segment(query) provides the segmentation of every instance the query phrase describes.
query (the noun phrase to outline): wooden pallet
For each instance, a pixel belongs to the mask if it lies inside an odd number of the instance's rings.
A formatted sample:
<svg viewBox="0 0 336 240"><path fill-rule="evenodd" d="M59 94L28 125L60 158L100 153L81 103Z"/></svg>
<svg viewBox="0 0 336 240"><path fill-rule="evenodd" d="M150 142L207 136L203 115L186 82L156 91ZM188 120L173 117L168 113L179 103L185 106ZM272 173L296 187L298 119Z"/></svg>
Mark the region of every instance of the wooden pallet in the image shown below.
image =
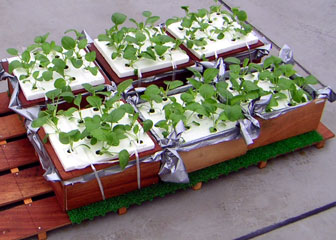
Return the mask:
<svg viewBox="0 0 336 240"><path fill-rule="evenodd" d="M47 238L47 231L53 230L71 224L68 215L62 210L57 201L50 184L42 177L43 171L40 166L33 147L28 140L26 136L26 131L23 125L23 119L16 114L12 112L7 108L9 100L7 93L0 93L0 183L0 223L0 239L21 239L36 235L41 240ZM326 140L335 137L333 133L320 122L317 131L323 136L324 140L315 145L319 148L323 147ZM203 183L198 183L193 188L195 191L201 189ZM119 215L126 213L127 209L123 208L118 211ZM266 166L266 162L262 162L258 165L261 168Z"/></svg>
<svg viewBox="0 0 336 240"><path fill-rule="evenodd" d="M7 93L0 93L0 192L0 239L21 239L37 235L39 239L46 239L46 232L63 226L71 224L67 214L61 210L50 185L43 177L43 171L40 166L33 147L28 140L26 136L26 131L23 124L22 118L8 109L8 105L9 99Z"/></svg>

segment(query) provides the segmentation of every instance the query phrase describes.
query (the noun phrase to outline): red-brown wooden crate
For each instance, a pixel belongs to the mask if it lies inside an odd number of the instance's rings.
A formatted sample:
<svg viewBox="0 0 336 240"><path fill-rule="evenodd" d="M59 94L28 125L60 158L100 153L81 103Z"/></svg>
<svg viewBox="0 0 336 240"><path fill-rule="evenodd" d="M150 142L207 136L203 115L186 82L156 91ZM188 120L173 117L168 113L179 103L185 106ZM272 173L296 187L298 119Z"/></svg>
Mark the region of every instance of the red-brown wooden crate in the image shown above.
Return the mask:
<svg viewBox="0 0 336 240"><path fill-rule="evenodd" d="M10 98L9 97L7 92L4 92L0 93L0 114L2 114L10 112L10 110L8 108Z"/></svg>
<svg viewBox="0 0 336 240"><path fill-rule="evenodd" d="M15 178L16 181L20 191L24 199L33 197L47 193L52 192L52 188L49 182L44 179L43 174L44 173L43 169L39 166L35 167L34 167L17 172L19 173L14 174Z"/></svg>
<svg viewBox="0 0 336 240"><path fill-rule="evenodd" d="M35 224L33 223L27 208L25 205L22 205L3 211L0 212L0 239L5 240L22 239L36 234L37 230Z"/></svg>
<svg viewBox="0 0 336 240"><path fill-rule="evenodd" d="M38 161L38 157L35 155L35 151L33 147L27 138L26 138L24 139L23 139L7 143L8 144L2 145L0 146L6 159L7 159L8 165L9 168L13 168L18 167L36 162Z"/></svg>
<svg viewBox="0 0 336 240"><path fill-rule="evenodd" d="M15 114L11 114L13 115L3 116L5 117L0 117L0 141L24 135L26 132L22 119L19 115Z"/></svg>

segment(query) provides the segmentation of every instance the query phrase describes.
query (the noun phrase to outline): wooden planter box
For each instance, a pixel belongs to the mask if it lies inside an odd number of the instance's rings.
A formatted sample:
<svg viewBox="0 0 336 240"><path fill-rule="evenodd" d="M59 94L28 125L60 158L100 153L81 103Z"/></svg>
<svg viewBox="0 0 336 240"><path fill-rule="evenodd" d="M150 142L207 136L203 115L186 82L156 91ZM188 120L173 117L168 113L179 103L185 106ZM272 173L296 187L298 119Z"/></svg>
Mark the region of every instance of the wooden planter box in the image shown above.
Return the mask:
<svg viewBox="0 0 336 240"><path fill-rule="evenodd" d="M125 77L120 78L111 67L97 48L93 43L92 43L88 45L88 49L91 51L95 51L96 53L96 60L103 69L110 79L114 81L117 85L126 80L131 79L135 80L135 81L139 79L138 76L134 75L133 76ZM146 78L154 76L158 76L161 74L173 71L173 67L167 67L158 70L142 73L142 78ZM184 69L193 65L195 63L191 60L187 61L189 62L183 64L177 65L177 69ZM181 79L186 78L177 74L176 79ZM150 84L145 84L139 83L139 87L140 86L144 87L149 85ZM167 80L172 80L168 78L167 79L163 79L160 81Z"/></svg>
<svg viewBox="0 0 336 240"><path fill-rule="evenodd" d="M44 103L46 99L42 98L41 98L33 100L27 100L22 90L20 90L19 95L18 97L21 103L22 107L26 108L29 107L39 104ZM111 83L107 76L106 75L100 68L98 68L100 73L102 74L105 80L105 83L103 84L111 85ZM81 89L73 91L73 92L75 95L86 92L85 88ZM2 62L2 65L5 71L8 72L9 63L7 62ZM10 94L12 94L14 89L13 88L8 79L8 90Z"/></svg>
<svg viewBox="0 0 336 240"><path fill-rule="evenodd" d="M248 150L263 146L298 135L315 130L316 130L320 121L322 115L326 100L324 99L316 99L303 106L288 112L276 118L267 120L262 119L258 117L257 118L261 126L260 133L259 137L253 141L255 142L248 146Z"/></svg>
<svg viewBox="0 0 336 240"><path fill-rule="evenodd" d="M93 172L90 166L83 169L70 171L65 171L54 150L49 141L44 146L50 157L62 181L58 182L53 182L52 185L59 203L63 210L70 210L102 200L102 195L96 178L84 183L78 183L71 185L64 185L64 181L85 175ZM106 198L120 195L138 189L137 176L137 170L135 165L119 173L100 178L104 189L104 193ZM153 162L151 163L140 163L141 177L141 187L145 187L159 182L158 174L160 167L160 162ZM139 154L140 159L151 156L156 152L162 149L155 143L155 148L151 150L140 153ZM117 165L119 163L112 163L108 164L95 164L96 171ZM40 138L43 139L45 135L45 131L41 128L38 133ZM134 161L134 157L130 159Z"/></svg>
<svg viewBox="0 0 336 240"><path fill-rule="evenodd" d="M203 147L186 152L180 151L179 153L184 163L188 173L192 172L214 165L234 158L243 155L247 152L247 146L243 138L237 140L227 141L213 145Z"/></svg>

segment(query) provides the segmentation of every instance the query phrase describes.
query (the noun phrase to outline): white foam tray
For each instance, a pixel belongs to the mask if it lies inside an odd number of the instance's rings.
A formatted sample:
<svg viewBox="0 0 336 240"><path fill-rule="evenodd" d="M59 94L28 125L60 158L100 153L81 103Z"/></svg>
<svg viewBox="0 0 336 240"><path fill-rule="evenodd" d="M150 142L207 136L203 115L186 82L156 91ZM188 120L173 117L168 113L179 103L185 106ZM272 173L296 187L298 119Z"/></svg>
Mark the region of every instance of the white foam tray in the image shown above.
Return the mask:
<svg viewBox="0 0 336 240"><path fill-rule="evenodd" d="M90 145L90 140L86 138L74 143L74 151L68 154L69 145L65 145L60 142L58 136L50 125L44 125L44 130L49 136L49 140L53 148L65 171L69 171L84 168L93 164L106 163L113 159L118 158L119 151L126 149L132 156L137 149L138 153L149 150L154 149L155 145L151 138L147 134L143 133L141 125L139 123L140 131L140 138L143 142L141 144L127 138L121 140L119 146L114 146L109 149L112 152L116 152L115 156L105 154L97 156L96 151L101 149L102 145L99 143L93 146ZM65 117L60 117L59 120L58 126L64 133L78 128L81 132L85 127L78 127L79 114L75 111L74 115L75 119L70 120ZM83 118L90 116L98 115L98 112L93 110L93 108L81 110ZM129 119L126 113L124 117L118 122L121 124L125 124L129 123ZM90 149L83 146L78 146L81 144L86 144L92 148Z"/></svg>
<svg viewBox="0 0 336 240"><path fill-rule="evenodd" d="M69 68L65 70L65 74L77 78L69 84L73 91L83 89L82 84L87 83L93 85L97 85L104 84L105 80L102 74L101 74L99 70L96 76L92 75L89 71L84 69L84 66L78 69L73 66L69 60L68 63ZM54 72L52 81L45 81L37 82L37 89L32 89L33 84L36 80L32 77L26 79L31 81L23 83L23 81L19 80L19 83L25 97L29 101L34 100L42 98L45 98L45 93L55 89L54 84L55 80L62 77L59 73ZM26 73L23 69L15 69L13 72L15 76L19 79L20 76ZM13 61L18 59L18 57L8 58L9 63ZM37 66L36 66L32 72L37 71L43 70ZM84 56L86 52L83 50L81 50L81 54ZM83 57L85 66L89 64ZM96 66L92 63L89 63L91 67ZM31 53L31 59L35 58ZM49 65L52 66L52 63Z"/></svg>
<svg viewBox="0 0 336 240"><path fill-rule="evenodd" d="M208 40L206 35L202 32L198 31L196 34L196 38L200 38L205 37L207 42L205 49L196 49L198 50L188 48L197 58L202 59L202 56L208 57L215 56L227 52L254 44L258 42L258 38L254 32L252 32L245 36L241 34L235 32L232 27L232 30L226 32L224 38L220 40L216 39L216 41L212 41ZM167 27L167 31L171 34L178 39L184 39L186 30L180 30L179 27L181 27L181 22L177 22L172 24ZM210 24L215 27L220 27L225 23L221 16L215 15L215 13L211 15L211 20L214 22ZM237 35L241 38L234 41L230 40ZM234 23L234 27L240 27L239 23ZM209 27L208 30L211 35L210 31L214 27ZM196 22L192 25L196 27ZM187 47L185 43L183 44Z"/></svg>
<svg viewBox="0 0 336 240"><path fill-rule="evenodd" d="M187 123L190 123L190 128L185 130L187 131L182 133L182 137L186 143L219 133L219 132L230 129L235 127L236 122L227 121L225 124L219 123L217 126L217 132L213 133L209 132L209 128L213 126L212 120L205 117L201 119L195 113L190 119ZM143 103L138 105L138 108L142 115L146 119L150 119L153 121L154 125L161 120L165 120L164 110L162 110L165 104L169 103L170 101L169 99L164 103L154 103L155 113L149 113L150 106L148 102ZM162 134L163 130L154 126L153 129L158 135L160 138L164 138ZM172 95L177 98L177 102L181 103L183 102L180 98L181 94ZM196 97L196 101L199 102L203 98L200 96ZM192 112L187 110L185 115L189 116ZM193 124L192 121L197 121L200 125ZM221 109L217 111L218 115L222 110Z"/></svg>
<svg viewBox="0 0 336 240"><path fill-rule="evenodd" d="M158 59L156 61L149 59L141 59L135 62L134 66L139 72L144 73L162 69L169 67L173 67L174 68L178 65L186 63L189 61L189 57L184 51L180 50L171 50L171 56L168 52L164 54L164 60ZM114 61L111 56L115 48L108 46L106 41L98 41L98 39L94 39L94 44L98 50L102 55L119 78L129 77L130 76L134 76L134 68L125 66L129 61L121 57L117 57ZM149 45L148 39L142 47L142 49L146 49Z"/></svg>
<svg viewBox="0 0 336 240"><path fill-rule="evenodd" d="M274 111L286 108L288 107L288 103L290 102L290 97L288 91L283 91L282 89L281 93L285 94L287 97L286 99L282 99L278 101L278 106L276 106L272 107L272 111ZM260 81L256 84L265 91L273 91L275 86L274 84L269 81L259 80ZM252 73L245 76L245 80L248 80L254 82L258 79L258 73ZM236 91L231 91L234 96L240 94ZM248 107L248 103L244 103L246 104L242 104L242 107L246 108ZM227 87L232 87L232 85L230 81L227 81L227 82L229 86ZM308 101L307 97L305 95L306 100ZM297 85L297 89L299 88Z"/></svg>

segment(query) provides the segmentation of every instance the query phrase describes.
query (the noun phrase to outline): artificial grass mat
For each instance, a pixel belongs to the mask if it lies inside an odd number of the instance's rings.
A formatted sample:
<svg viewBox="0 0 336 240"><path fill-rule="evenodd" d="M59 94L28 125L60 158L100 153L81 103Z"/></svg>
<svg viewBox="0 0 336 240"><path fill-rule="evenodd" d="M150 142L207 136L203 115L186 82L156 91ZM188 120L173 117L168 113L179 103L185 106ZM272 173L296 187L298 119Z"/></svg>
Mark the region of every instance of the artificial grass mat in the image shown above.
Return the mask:
<svg viewBox="0 0 336 240"><path fill-rule="evenodd" d="M114 212L123 207L129 208L128 207L135 204L139 205L146 201L151 201L156 197L163 197L168 194L174 193L178 190L189 188L199 182L206 182L212 179L215 179L223 175L227 175L240 169L255 165L262 161L266 161L280 155L295 151L295 150L306 147L323 140L323 137L316 131L306 133L274 143L254 149L250 150L244 155L203 169L193 172L189 174L190 184L181 184L160 182L154 185L105 200L72 210L67 212L72 223L80 223L85 220L89 219L91 220L97 216L103 216L109 212Z"/></svg>

